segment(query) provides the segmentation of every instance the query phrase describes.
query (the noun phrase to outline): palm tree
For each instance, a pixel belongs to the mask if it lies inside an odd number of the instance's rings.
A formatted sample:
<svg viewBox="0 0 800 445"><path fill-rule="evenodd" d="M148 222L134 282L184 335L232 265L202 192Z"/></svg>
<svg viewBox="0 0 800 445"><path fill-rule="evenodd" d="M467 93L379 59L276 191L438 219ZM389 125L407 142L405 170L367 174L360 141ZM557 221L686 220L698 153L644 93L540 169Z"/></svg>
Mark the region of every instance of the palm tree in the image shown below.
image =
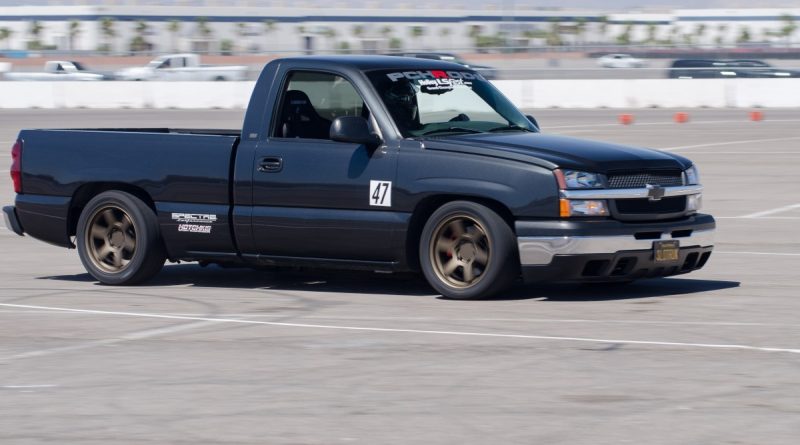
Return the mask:
<svg viewBox="0 0 800 445"><path fill-rule="evenodd" d="M717 46L722 46L722 44L724 40L724 36L726 33L728 29L728 25L726 24L719 24L717 27L717 36L715 40Z"/></svg>
<svg viewBox="0 0 800 445"><path fill-rule="evenodd" d="M149 50L150 44L146 41L146 36L149 29L149 25L143 20L137 20L135 28L136 35L131 41L130 50L134 52L141 52Z"/></svg>
<svg viewBox="0 0 800 445"><path fill-rule="evenodd" d="M601 16L597 18L597 22L599 23L599 31L601 35L601 37L604 41L607 35L608 31L608 17L606 16Z"/></svg>
<svg viewBox="0 0 800 445"><path fill-rule="evenodd" d="M213 34L213 30L209 27L208 20L206 17L196 17L197 27L197 31L203 38L207 39Z"/></svg>
<svg viewBox="0 0 800 445"><path fill-rule="evenodd" d="M698 24L695 28L695 33L694 33L697 39L697 43L702 43L702 39L704 35L707 28L707 26L706 25L701 23L702 24Z"/></svg>
<svg viewBox="0 0 800 445"><path fill-rule="evenodd" d="M115 22L113 18L105 17L100 20L101 32L103 35L105 41L104 44L106 52L110 52L112 48L112 39L116 36L116 32L114 28Z"/></svg>
<svg viewBox="0 0 800 445"><path fill-rule="evenodd" d="M447 27L444 27L439 30L439 35L442 39L447 41L446 47L449 49L453 49L451 46L450 41L451 29Z"/></svg>
<svg viewBox="0 0 800 445"><path fill-rule="evenodd" d="M555 17L547 18L550 23L550 27L546 37L546 44L549 46L559 46L564 44L561 34L561 23L559 18Z"/></svg>
<svg viewBox="0 0 800 445"><path fill-rule="evenodd" d="M41 34L44 28L39 21L32 21L29 28L29 33L33 39L29 44L30 49L40 49L42 45L40 39Z"/></svg>
<svg viewBox="0 0 800 445"><path fill-rule="evenodd" d="M798 27L794 20L794 17L790 14L782 14L781 17L783 24L781 28L780 35L786 38L786 43L791 45L791 37L796 31Z"/></svg>
<svg viewBox="0 0 800 445"><path fill-rule="evenodd" d="M77 21L78 20L74 20L69 22L68 36L69 36L69 46L70 50L75 50L75 39L82 33L81 26L81 22Z"/></svg>
<svg viewBox="0 0 800 445"><path fill-rule="evenodd" d="M656 41L657 26L655 24L651 23L647 25L647 43L655 43Z"/></svg>
<svg viewBox="0 0 800 445"><path fill-rule="evenodd" d="M580 17L576 19L575 29L575 33L577 38L580 43L584 43L584 35L586 31L587 25L587 19L583 17Z"/></svg>
<svg viewBox="0 0 800 445"><path fill-rule="evenodd" d="M329 51L332 53L336 51L336 41L337 33L335 29L331 27L327 27L323 30L322 34L328 42Z"/></svg>
<svg viewBox="0 0 800 445"><path fill-rule="evenodd" d="M181 29L181 22L177 20L170 20L167 27L169 33L171 37L171 51L177 52L177 36Z"/></svg>
<svg viewBox="0 0 800 445"><path fill-rule="evenodd" d="M4 41L9 40L13 33L13 31L6 27L2 27L4 28L0 28L0 42ZM7 43L6 42L5 49L9 49L9 43Z"/></svg>
<svg viewBox="0 0 800 445"><path fill-rule="evenodd" d="M425 35L425 28L422 26L413 26L410 28L410 32L412 37L415 41L415 46L417 49L421 49L421 46L419 44L419 39Z"/></svg>
<svg viewBox="0 0 800 445"><path fill-rule="evenodd" d="M751 34L749 28L745 26L741 26L739 30L739 35L737 39L737 43L742 43L746 44L750 42L751 40Z"/></svg>

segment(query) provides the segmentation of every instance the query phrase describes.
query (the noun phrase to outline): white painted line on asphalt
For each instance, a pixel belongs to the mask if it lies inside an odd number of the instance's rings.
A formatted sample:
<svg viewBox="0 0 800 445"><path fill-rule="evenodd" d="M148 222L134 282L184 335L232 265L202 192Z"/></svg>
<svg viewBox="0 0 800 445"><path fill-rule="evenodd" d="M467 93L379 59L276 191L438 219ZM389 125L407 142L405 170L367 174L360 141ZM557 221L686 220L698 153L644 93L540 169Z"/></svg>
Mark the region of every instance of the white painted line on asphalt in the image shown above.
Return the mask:
<svg viewBox="0 0 800 445"><path fill-rule="evenodd" d="M11 304L0 303L0 306L27 309L40 309L46 311L59 311L89 314L164 319L204 321L209 322L260 325L301 328L373 332L401 333L433 335L520 339L554 341L592 343L641 345L652 346L668 346L689 348L743 350L765 352L778 352L800 354L800 349L732 344L722 344L658 341L592 338L584 337L571 337L516 334L457 331L421 330L413 329L365 327L297 323L275 322L229 318L194 317L147 313L95 310L42 306ZM0 357L0 361L9 359Z"/></svg>
<svg viewBox="0 0 800 445"><path fill-rule="evenodd" d="M46 356L61 353L78 351L103 346L107 346L129 341L140 340L152 337L180 332L182 331L218 324L218 322L210 319L203 319L199 318L192 319L199 322L146 330L123 335L115 338L98 340L72 345L60 347L26 352L3 357L0 357L0 362L5 361Z"/></svg>
<svg viewBox="0 0 800 445"><path fill-rule="evenodd" d="M766 139L744 140L724 142L719 142L702 144L692 145L685 145L661 148L657 148L658 150L667 151L674 151L695 148L709 147L744 144L749 143L756 143L771 142L793 140L800 139L800 135L795 137L771 138Z"/></svg>
<svg viewBox="0 0 800 445"><path fill-rule="evenodd" d="M726 321L680 321L658 320L628 320L570 319L526 318L461 318L415 317L329 316L316 315L296 317L303 320L370 321L437 322L505 322L528 323L557 323L580 324L608 324L657 325L710 326L753 327L800 327L800 323L774 323ZM282 318L296 315L289 309L282 313L261 314L257 313L221 313L215 315L222 318L241 318L245 317L258 318ZM56 311L28 310L0 310L0 314L17 315L31 315L74 316L79 314ZM203 317L207 314L197 313L166 313L162 315L181 317ZM84 314L90 317L94 314Z"/></svg>
<svg viewBox="0 0 800 445"><path fill-rule="evenodd" d="M8 385L0 386L0 389L29 389L50 388L56 387L59 385L47 385L41 384L43 385Z"/></svg>
<svg viewBox="0 0 800 445"><path fill-rule="evenodd" d="M795 209L800 209L800 204L791 204L793 205L788 205L768 210L753 213L741 216L743 218L753 218L753 219L772 215L788 211Z"/></svg>

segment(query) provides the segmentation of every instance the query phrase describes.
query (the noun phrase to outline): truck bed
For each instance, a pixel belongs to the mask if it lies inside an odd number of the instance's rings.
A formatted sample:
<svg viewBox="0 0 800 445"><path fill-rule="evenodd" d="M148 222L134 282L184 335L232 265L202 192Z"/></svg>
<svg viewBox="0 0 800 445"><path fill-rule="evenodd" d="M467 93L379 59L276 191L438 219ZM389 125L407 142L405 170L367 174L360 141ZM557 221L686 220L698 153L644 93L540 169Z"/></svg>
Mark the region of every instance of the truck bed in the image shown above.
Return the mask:
<svg viewBox="0 0 800 445"><path fill-rule="evenodd" d="M231 196L230 185L231 164L239 139L239 130L208 130L157 128L131 128L127 129L25 130L19 134L24 146L22 163L25 167L22 179L23 191L17 198L17 210L26 222L25 230L31 235L58 245L71 245L70 237L74 231L74 216L80 209L75 208L76 197L113 184L123 184L133 190L140 190L150 197L161 218L165 218L168 225L171 212L193 212L220 215L219 223L226 225ZM228 237L220 241L230 248L231 241Z"/></svg>

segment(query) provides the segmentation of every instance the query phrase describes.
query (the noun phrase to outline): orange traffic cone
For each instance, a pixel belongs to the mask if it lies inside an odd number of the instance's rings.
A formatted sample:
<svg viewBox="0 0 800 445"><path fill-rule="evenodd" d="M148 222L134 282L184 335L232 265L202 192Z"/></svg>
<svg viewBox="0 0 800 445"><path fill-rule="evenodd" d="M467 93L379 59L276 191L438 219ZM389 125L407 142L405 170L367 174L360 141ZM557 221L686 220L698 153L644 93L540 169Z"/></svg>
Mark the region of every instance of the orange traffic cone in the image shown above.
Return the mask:
<svg viewBox="0 0 800 445"><path fill-rule="evenodd" d="M625 125L629 125L633 123L634 122L634 118L632 114L623 113L625 114L620 114L618 118L619 123Z"/></svg>
<svg viewBox="0 0 800 445"><path fill-rule="evenodd" d="M673 118L675 123L685 123L689 121L689 114L685 112L679 112L675 113Z"/></svg>

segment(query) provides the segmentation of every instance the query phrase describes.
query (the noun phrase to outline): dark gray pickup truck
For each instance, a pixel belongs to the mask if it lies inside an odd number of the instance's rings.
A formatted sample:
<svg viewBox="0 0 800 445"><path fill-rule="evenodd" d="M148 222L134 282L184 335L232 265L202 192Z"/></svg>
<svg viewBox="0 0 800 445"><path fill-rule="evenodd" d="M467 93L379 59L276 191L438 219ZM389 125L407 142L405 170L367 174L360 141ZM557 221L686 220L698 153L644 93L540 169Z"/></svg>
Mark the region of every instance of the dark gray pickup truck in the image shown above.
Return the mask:
<svg viewBox="0 0 800 445"><path fill-rule="evenodd" d="M714 218L699 213L702 191L696 169L688 159L670 153L543 134L533 117L524 115L478 73L456 64L407 57L293 57L270 62L264 69L254 89L242 130L118 129L22 130L13 148L11 173L16 194L15 205L3 208L9 229L60 246L77 249L86 270L103 284L137 284L157 274L166 260L256 266L319 266L388 271L421 271L435 290L450 298L482 298L506 290L515 280L613 282L686 273L704 267L711 253Z"/></svg>

